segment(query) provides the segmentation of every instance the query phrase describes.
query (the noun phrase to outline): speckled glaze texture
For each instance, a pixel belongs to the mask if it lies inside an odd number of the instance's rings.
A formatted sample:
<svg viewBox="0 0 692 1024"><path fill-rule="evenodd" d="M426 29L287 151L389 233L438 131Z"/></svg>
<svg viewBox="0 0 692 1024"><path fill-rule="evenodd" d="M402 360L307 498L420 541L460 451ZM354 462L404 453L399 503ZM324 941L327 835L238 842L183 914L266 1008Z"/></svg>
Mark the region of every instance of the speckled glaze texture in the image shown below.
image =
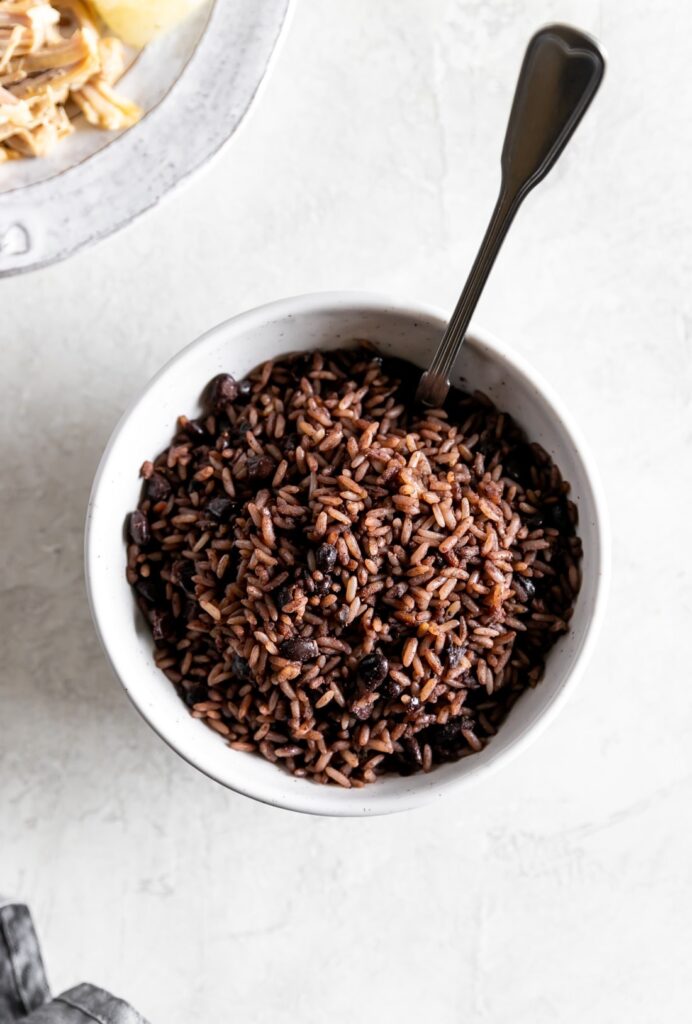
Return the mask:
<svg viewBox="0 0 692 1024"><path fill-rule="evenodd" d="M86 977L125 997L154 1024L537 1024L687 1024L691 1013L692 735L689 634L692 611L692 566L686 550L687 511L692 505L692 76L689 71L692 6L674 0L301 0L252 116L208 169L126 230L61 264L2 282L0 673L0 886L30 902L57 992ZM212 325L282 296L332 289L366 289L452 310L496 198L500 151L521 56L535 28L559 19L597 35L610 57L604 86L557 167L517 216L479 306L477 319L546 377L581 428L600 470L613 529L613 581L600 641L572 700L550 728L506 770L415 812L368 819L331 819L279 812L214 784L158 740L115 682L91 623L83 583L82 538L89 491L101 453L122 412L160 366Z"/></svg>
<svg viewBox="0 0 692 1024"><path fill-rule="evenodd" d="M180 77L158 105L148 112L140 123L97 152L54 177L0 195L0 277L40 267L62 259L121 228L159 202L168 191L209 160L233 134L243 118L264 77L285 20L289 0L215 0L202 36ZM11 165L5 165L2 174L11 173Z"/></svg>

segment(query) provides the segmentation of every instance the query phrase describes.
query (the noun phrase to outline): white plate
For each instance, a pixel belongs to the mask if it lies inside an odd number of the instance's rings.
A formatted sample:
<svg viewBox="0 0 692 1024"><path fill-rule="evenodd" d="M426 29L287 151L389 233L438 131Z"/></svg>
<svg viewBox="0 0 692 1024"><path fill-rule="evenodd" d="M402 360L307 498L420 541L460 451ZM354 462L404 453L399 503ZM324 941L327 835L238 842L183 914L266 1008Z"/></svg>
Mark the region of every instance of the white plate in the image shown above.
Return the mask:
<svg viewBox="0 0 692 1024"><path fill-rule="evenodd" d="M196 15L131 57L133 62L118 88L146 111L142 121L130 130L116 135L79 125L79 130L44 160L17 160L0 166L0 276L26 271L63 259L82 247L114 232L157 203L171 188L203 164L231 137L247 110L265 74L286 17L290 0L208 0Z"/></svg>

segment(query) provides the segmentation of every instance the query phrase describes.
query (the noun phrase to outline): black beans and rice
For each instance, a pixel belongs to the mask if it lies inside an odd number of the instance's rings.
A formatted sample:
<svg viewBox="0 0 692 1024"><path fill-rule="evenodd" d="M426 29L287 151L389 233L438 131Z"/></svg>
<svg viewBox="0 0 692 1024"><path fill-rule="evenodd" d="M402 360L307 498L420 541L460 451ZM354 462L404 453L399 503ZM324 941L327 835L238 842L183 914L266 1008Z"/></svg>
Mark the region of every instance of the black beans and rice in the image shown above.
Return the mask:
<svg viewBox="0 0 692 1024"><path fill-rule="evenodd" d="M529 443L514 422L482 395L453 391L444 410L420 411L412 401L419 370L361 347L287 357L263 364L242 382L222 373L206 388L206 415L192 421L181 415L171 447L142 467L143 496L129 520L128 577L153 634L156 661L191 710L237 750L256 752L299 776L350 787L372 782L384 772L411 773L478 752L494 734L520 694L540 681L547 652L568 624L580 583L581 546L575 531L576 511L558 469L540 446Z"/></svg>

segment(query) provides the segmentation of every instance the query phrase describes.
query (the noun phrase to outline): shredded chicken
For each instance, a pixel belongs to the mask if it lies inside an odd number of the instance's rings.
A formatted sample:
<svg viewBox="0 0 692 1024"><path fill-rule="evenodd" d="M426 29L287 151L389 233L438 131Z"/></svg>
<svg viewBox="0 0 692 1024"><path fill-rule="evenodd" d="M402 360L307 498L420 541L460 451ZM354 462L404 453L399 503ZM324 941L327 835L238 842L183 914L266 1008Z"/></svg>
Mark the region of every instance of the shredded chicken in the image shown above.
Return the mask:
<svg viewBox="0 0 692 1024"><path fill-rule="evenodd" d="M142 116L137 105L119 96L113 88L125 69L125 52L119 39L101 35L92 11L84 0L0 0L0 162L25 156L44 156L74 130L71 117L82 113L90 125L114 132L129 127Z"/></svg>

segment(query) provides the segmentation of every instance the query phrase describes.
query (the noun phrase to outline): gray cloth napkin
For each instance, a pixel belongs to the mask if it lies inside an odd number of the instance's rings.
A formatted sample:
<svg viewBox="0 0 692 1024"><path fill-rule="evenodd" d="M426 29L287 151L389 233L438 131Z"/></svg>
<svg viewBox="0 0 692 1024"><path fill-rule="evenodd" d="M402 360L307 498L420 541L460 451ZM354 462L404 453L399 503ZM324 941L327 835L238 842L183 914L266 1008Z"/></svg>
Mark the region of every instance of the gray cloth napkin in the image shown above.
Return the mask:
<svg viewBox="0 0 692 1024"><path fill-rule="evenodd" d="M29 910L25 905L0 897L0 1024L20 1019L43 1005L51 996L41 955L40 948Z"/></svg>
<svg viewBox="0 0 692 1024"><path fill-rule="evenodd" d="M147 1024L146 1020L136 1011L126 1003L116 998L103 990L88 984L81 984L57 997L23 1019L22 1024Z"/></svg>
<svg viewBox="0 0 692 1024"><path fill-rule="evenodd" d="M27 1024L147 1024L146 1020L129 1005L105 991L89 984L81 984L52 999L46 976L38 940L28 906L0 897L0 1024L13 1024L17 1021Z"/></svg>

